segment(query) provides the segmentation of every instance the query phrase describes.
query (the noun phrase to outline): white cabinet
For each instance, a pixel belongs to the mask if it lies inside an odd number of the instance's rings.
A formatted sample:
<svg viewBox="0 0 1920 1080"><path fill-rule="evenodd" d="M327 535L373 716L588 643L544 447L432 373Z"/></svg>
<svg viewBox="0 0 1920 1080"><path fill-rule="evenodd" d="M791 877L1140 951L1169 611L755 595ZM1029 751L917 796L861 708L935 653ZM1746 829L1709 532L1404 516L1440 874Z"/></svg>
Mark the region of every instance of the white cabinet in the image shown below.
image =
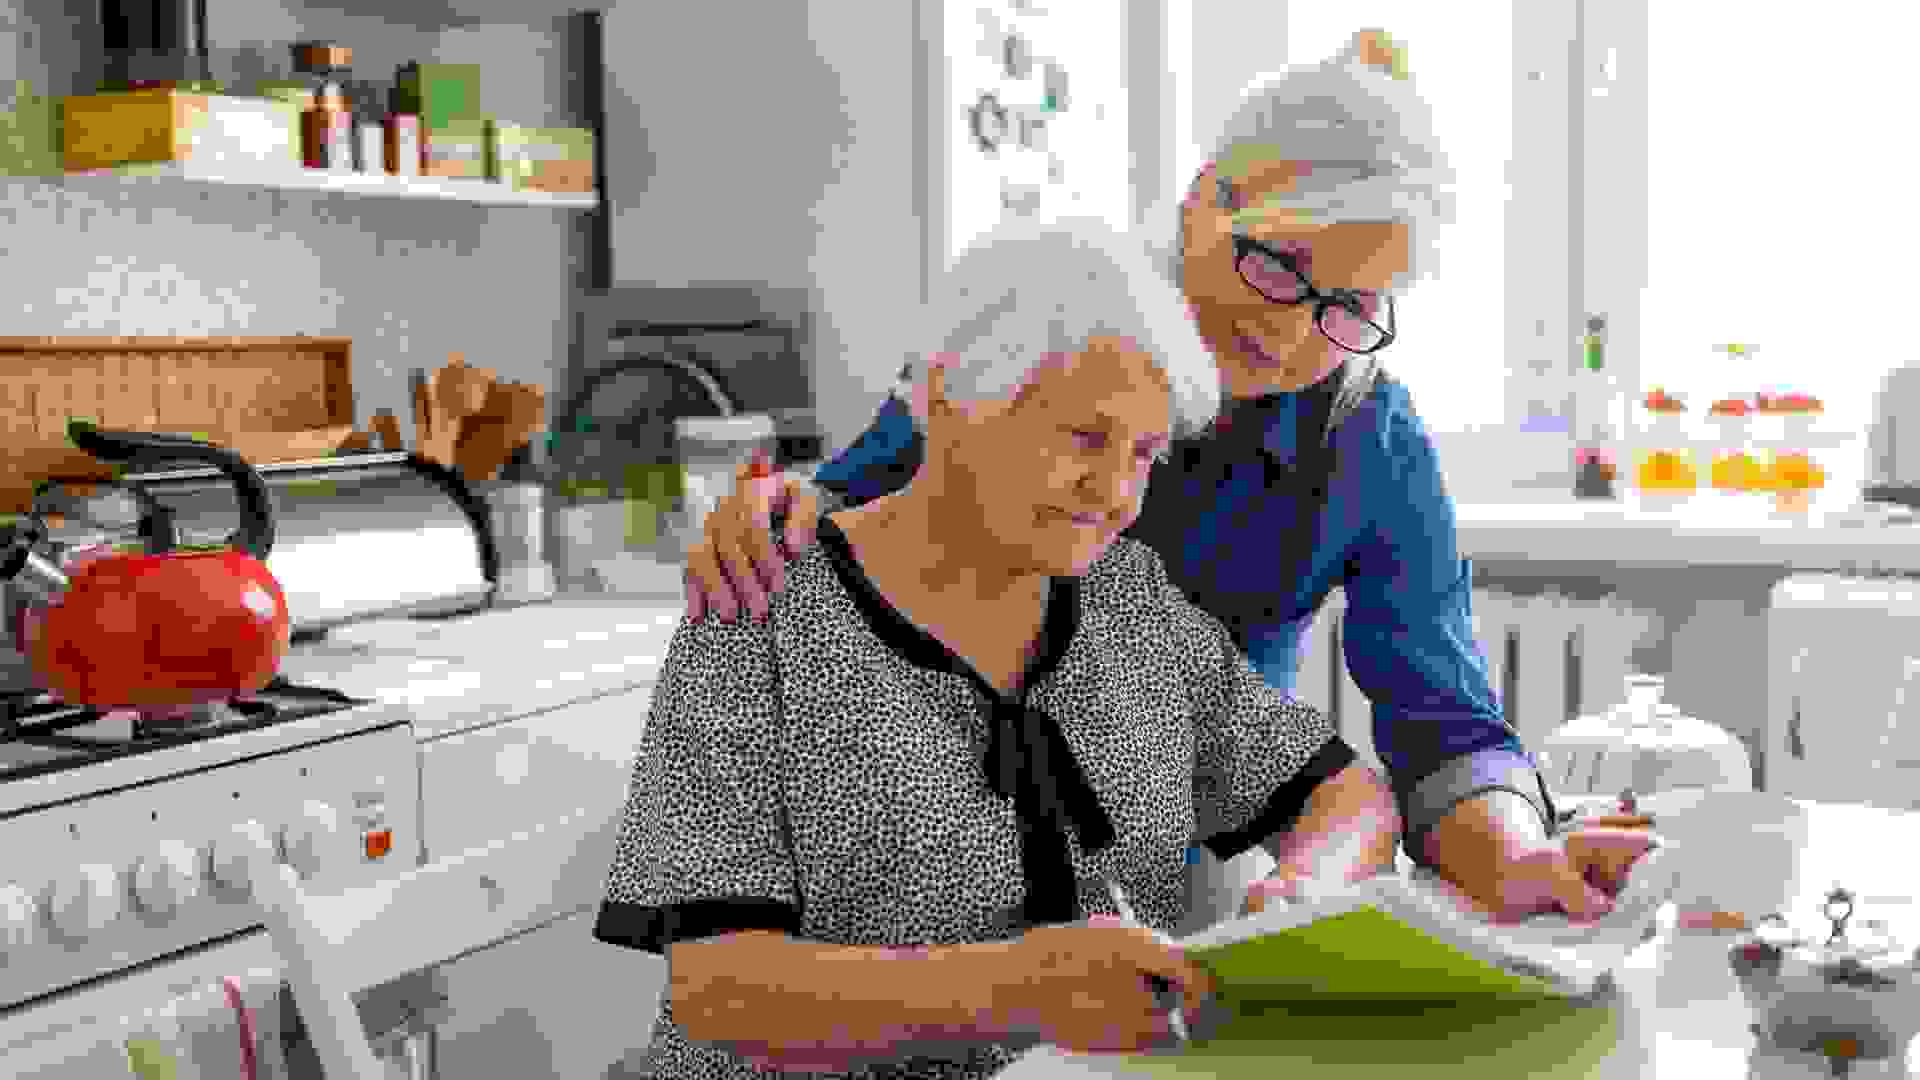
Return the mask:
<svg viewBox="0 0 1920 1080"><path fill-rule="evenodd" d="M527 906L529 920L556 915L596 902L602 891L635 754L644 726L651 691L639 690L609 696L505 724L467 731L421 745L423 817L422 836L431 860L476 848L583 807L603 825L589 833L545 899Z"/></svg>

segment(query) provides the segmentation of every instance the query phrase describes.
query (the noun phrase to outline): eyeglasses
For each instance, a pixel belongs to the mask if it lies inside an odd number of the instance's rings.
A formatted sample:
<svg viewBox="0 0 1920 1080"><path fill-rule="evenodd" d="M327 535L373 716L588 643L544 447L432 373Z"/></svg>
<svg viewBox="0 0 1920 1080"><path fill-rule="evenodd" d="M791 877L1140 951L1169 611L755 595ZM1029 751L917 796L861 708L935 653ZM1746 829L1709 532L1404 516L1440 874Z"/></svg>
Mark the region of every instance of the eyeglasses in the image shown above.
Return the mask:
<svg viewBox="0 0 1920 1080"><path fill-rule="evenodd" d="M1286 305L1315 304L1315 326L1321 334L1341 349L1358 354L1370 354L1386 347L1396 336L1393 298L1390 294L1341 289L1317 289L1293 258L1236 231L1233 237L1236 269L1244 282L1269 302ZM1375 321L1372 309L1375 301L1384 302L1385 324Z"/></svg>

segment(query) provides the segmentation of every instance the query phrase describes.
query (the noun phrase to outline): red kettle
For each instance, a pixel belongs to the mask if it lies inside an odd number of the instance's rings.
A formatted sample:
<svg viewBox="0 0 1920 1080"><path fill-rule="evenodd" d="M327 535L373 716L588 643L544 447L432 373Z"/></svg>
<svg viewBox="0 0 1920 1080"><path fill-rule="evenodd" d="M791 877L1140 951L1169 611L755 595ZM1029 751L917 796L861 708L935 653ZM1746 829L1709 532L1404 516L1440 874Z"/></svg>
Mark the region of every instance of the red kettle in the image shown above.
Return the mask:
<svg viewBox="0 0 1920 1080"><path fill-rule="evenodd" d="M265 564L276 535L271 497L261 475L231 450L182 436L107 430L78 419L69 423L69 438L77 447L104 461L145 466L192 461L217 467L235 487L241 524L227 545L195 548L179 546L171 513L130 479L119 481L140 496L142 546L78 559L64 569L44 554L44 536L31 527L17 533L0 557L0 580L34 600L22 647L47 689L67 703L106 709L164 710L210 704L257 692L274 678L290 642L290 615L282 588Z"/></svg>

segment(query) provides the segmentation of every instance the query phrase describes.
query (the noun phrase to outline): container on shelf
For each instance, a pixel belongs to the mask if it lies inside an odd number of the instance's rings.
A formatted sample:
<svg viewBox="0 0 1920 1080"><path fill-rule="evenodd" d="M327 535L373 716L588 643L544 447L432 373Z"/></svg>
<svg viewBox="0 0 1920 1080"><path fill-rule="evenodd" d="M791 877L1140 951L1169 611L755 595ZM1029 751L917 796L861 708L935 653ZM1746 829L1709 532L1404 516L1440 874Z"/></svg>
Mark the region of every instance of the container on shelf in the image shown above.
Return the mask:
<svg viewBox="0 0 1920 1080"><path fill-rule="evenodd" d="M413 62L401 67L396 74L396 110L420 116L425 134L430 135L443 130L470 130L480 125L483 118L480 87L481 69L480 65L440 64Z"/></svg>
<svg viewBox="0 0 1920 1080"><path fill-rule="evenodd" d="M62 164L66 171L92 171L126 166L185 162L247 168L267 166L284 169L289 158L299 154L301 124L297 108L279 101L187 93L163 89L71 96L64 99L61 122Z"/></svg>
<svg viewBox="0 0 1920 1080"><path fill-rule="evenodd" d="M304 163L307 168L336 172L355 172L355 124L350 102L337 84L329 83L316 94L313 102L303 116Z"/></svg>
<svg viewBox="0 0 1920 1080"><path fill-rule="evenodd" d="M436 130L429 128L424 135L423 174L435 177L486 180L493 172L490 162L491 124L483 120L468 126L447 126Z"/></svg>
<svg viewBox="0 0 1920 1080"><path fill-rule="evenodd" d="M492 165L490 176L514 189L574 193L591 193L594 189L594 143L592 130L565 128L535 128L512 125L499 125L492 128Z"/></svg>
<svg viewBox="0 0 1920 1080"><path fill-rule="evenodd" d="M424 145L421 134L420 119L417 115L399 111L388 111L385 124L386 171L391 175L413 177L421 175L424 163Z"/></svg>
<svg viewBox="0 0 1920 1080"><path fill-rule="evenodd" d="M6 98L0 105L0 176L53 176L62 172L61 153L61 98L35 94L30 80L15 80L9 83L0 83L0 95Z"/></svg>

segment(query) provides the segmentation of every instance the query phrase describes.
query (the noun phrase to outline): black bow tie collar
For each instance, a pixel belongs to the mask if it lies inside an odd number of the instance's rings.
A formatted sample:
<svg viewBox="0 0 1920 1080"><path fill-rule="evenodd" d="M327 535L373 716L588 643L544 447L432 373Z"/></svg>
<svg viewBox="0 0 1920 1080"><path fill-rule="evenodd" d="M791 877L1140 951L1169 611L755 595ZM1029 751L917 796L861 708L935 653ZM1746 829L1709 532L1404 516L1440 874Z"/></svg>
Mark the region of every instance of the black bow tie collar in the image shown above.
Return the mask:
<svg viewBox="0 0 1920 1080"><path fill-rule="evenodd" d="M1115 843L1113 824L1060 726L1051 716L1030 704L1031 689L1059 666L1076 632L1080 615L1078 581L1062 578L1051 582L1039 653L1016 699L999 693L965 662L888 603L858 564L843 533L830 519L823 519L817 536L840 578L879 637L907 661L925 669L952 673L967 679L986 710L988 746L983 765L988 786L998 797L1012 799L1021 835L1021 857L1027 892L1022 911L1028 926L1073 922L1083 918L1068 832L1070 827L1084 850L1100 850Z"/></svg>

